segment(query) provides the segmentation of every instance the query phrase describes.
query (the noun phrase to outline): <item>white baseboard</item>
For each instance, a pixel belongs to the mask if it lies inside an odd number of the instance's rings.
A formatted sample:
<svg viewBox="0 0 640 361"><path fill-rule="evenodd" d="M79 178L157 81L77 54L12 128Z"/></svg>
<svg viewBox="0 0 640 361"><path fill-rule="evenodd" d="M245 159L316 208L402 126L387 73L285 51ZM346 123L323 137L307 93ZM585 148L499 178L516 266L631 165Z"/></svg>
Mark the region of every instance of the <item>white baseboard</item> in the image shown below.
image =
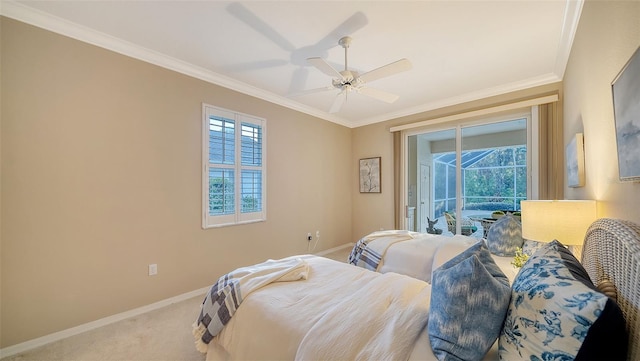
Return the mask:
<svg viewBox="0 0 640 361"><path fill-rule="evenodd" d="M339 250L346 248L353 248L354 244L354 243L351 242L351 243L344 244L340 246L334 247L317 253L314 255L322 256L333 252Z"/></svg>
<svg viewBox="0 0 640 361"><path fill-rule="evenodd" d="M57 341L73 336L104 326L132 317L136 316L180 302L199 295L204 295L210 288L210 286L163 300L144 306L107 317L64 330L47 335L4 348L0 350L0 358L12 356ZM352 248L355 243L348 243L319 252L315 254L321 256L346 248Z"/></svg>
<svg viewBox="0 0 640 361"><path fill-rule="evenodd" d="M15 345L0 349L0 358L11 356L57 341L101 327L132 317L136 316L171 305L171 304L186 300L199 295L203 295L211 288L209 286L150 304L134 309L110 316L74 327L24 342Z"/></svg>

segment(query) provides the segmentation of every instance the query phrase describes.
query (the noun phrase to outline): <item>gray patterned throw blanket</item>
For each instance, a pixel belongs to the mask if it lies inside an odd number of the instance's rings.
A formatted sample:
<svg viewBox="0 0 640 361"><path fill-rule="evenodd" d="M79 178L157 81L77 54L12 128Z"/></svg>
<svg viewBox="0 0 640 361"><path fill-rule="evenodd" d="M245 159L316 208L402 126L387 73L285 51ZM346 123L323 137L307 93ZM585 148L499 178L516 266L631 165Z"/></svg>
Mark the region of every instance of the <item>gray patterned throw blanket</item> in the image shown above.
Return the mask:
<svg viewBox="0 0 640 361"><path fill-rule="evenodd" d="M199 316L193 326L193 333L196 340L196 348L203 353L207 353L207 345L223 328L230 320L246 296L250 293L268 284L275 282L295 281L308 278L308 263L300 257L291 257L279 260L271 260L255 265L237 269L219 278L207 294L203 302Z"/></svg>
<svg viewBox="0 0 640 361"><path fill-rule="evenodd" d="M348 259L348 263L374 271L378 270L381 261L389 247L395 243L412 239L420 233L403 230L390 230L374 232L364 237L358 241L352 250Z"/></svg>

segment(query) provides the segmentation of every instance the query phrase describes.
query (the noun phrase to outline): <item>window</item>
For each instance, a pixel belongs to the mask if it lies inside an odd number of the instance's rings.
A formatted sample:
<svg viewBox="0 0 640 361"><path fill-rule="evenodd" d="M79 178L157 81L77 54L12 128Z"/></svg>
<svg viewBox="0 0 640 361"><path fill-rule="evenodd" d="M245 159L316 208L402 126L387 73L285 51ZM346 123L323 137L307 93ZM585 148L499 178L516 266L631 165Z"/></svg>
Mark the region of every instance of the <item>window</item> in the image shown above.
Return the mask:
<svg viewBox="0 0 640 361"><path fill-rule="evenodd" d="M259 118L214 107L206 104L203 107L203 228L216 227L266 220L266 120Z"/></svg>
<svg viewBox="0 0 640 361"><path fill-rule="evenodd" d="M482 150L466 151L461 152L462 184L462 201L464 205L464 210L483 211L489 213L496 210L520 210L520 200L527 200L527 168L526 145L490 148ZM442 217L444 212L456 212L455 179L456 153L450 153L434 154L433 163L435 186L436 191L431 208L434 209L434 218ZM447 186L450 196L445 198L441 194L448 194L441 190Z"/></svg>
<svg viewBox="0 0 640 361"><path fill-rule="evenodd" d="M407 211L416 213L407 215L405 222L414 221L405 225L406 229L424 232L430 223L436 221L434 228L442 230L442 234L456 234L458 223L462 225L469 221L476 231L472 236L483 237L484 233L477 219L488 217L496 210L520 211L520 200L531 199L531 181L534 177L531 154L537 154L537 149L531 140L534 126L530 113L525 111L510 114L424 128L418 128L404 134L404 200ZM444 212L460 215L463 222L448 223Z"/></svg>

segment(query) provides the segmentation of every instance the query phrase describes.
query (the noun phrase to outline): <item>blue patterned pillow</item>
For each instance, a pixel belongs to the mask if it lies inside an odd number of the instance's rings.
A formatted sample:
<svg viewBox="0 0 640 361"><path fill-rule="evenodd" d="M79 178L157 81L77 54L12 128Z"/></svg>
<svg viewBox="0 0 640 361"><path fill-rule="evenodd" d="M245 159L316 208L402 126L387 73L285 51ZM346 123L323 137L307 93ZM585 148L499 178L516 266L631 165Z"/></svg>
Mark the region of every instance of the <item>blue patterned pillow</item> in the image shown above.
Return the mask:
<svg viewBox="0 0 640 361"><path fill-rule="evenodd" d="M433 271L431 301L427 328L433 352L439 360L481 360L499 336L511 296L509 280L495 263L484 241L480 241Z"/></svg>
<svg viewBox="0 0 640 361"><path fill-rule="evenodd" d="M558 241L554 241L539 249L521 269L512 286L512 295L503 330L499 339L500 360L523 359L535 361L541 360L625 360L627 352L627 338L624 319L620 309L615 302L596 290L584 269L574 256Z"/></svg>
<svg viewBox="0 0 640 361"><path fill-rule="evenodd" d="M522 247L523 253L529 256L531 256L539 249L546 245L546 243L533 240L524 239L524 242Z"/></svg>
<svg viewBox="0 0 640 361"><path fill-rule="evenodd" d="M516 252L516 249L523 246L523 241L521 228L521 224L511 215L506 215L495 222L491 227L487 235L487 245L491 253L500 256L514 256Z"/></svg>

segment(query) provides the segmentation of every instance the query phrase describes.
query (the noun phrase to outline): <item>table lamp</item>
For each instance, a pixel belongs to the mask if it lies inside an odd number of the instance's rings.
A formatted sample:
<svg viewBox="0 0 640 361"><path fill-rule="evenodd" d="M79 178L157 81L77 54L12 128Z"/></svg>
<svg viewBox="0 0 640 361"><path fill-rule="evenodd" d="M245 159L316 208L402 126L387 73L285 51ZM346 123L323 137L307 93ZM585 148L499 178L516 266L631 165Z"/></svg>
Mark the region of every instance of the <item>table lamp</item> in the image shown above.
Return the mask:
<svg viewBox="0 0 640 361"><path fill-rule="evenodd" d="M592 200L529 200L521 202L521 211L522 235L524 239L534 240L540 242L549 242L557 240L566 246L573 246L569 248L579 260L580 259L582 247L587 229L597 218L596 209L596 201Z"/></svg>

